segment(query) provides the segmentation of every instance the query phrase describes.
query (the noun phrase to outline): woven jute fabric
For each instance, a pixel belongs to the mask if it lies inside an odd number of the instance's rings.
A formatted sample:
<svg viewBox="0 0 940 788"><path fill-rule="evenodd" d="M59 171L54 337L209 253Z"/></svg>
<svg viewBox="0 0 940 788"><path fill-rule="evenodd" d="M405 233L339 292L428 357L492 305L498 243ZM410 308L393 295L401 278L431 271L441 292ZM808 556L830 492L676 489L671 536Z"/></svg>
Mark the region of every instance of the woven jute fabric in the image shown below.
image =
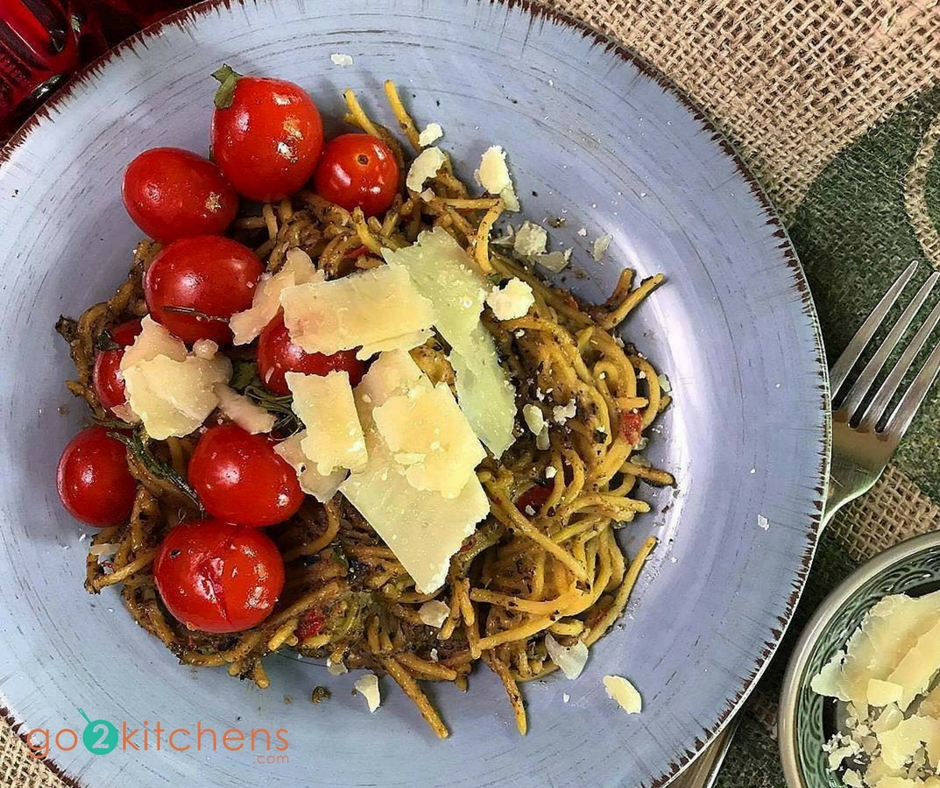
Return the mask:
<svg viewBox="0 0 940 788"><path fill-rule="evenodd" d="M746 161L765 184L785 217L791 216L807 189L831 157L902 100L935 82L940 66L940 11L937 0L859 0L614 0L563 0L550 4L579 17L637 50L705 108L739 147Z"/></svg>
<svg viewBox="0 0 940 788"><path fill-rule="evenodd" d="M545 4L579 18L633 48L676 83L712 116L765 186L786 220L808 274L830 354L838 354L885 286L910 259L922 259L940 270L940 169L937 152L940 135L940 90L930 90L940 83L940 0L599 0L555 0ZM776 700L787 651L814 608L853 567L901 540L940 527L940 452L936 451L940 422L936 397L915 424L894 464L868 494L840 512L820 541L816 563L787 639L750 700L718 784L722 788L784 788L775 739ZM0 787L61 788L65 784L29 754L14 732L0 722Z"/></svg>

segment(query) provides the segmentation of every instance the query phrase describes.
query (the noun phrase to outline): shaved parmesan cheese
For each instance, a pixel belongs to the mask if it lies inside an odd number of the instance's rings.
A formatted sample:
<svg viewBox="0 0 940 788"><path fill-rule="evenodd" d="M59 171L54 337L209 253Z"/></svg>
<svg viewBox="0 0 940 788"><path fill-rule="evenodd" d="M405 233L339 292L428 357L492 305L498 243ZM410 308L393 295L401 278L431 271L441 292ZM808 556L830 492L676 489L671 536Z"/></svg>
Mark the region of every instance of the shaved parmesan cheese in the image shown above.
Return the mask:
<svg viewBox="0 0 940 788"><path fill-rule="evenodd" d="M316 469L314 462L305 455L302 448L302 444L307 435L306 431L301 431L274 446L274 451L294 468L301 488L303 492L314 497L323 504L329 501L336 493L348 474L346 470L342 469L326 475L320 474Z"/></svg>
<svg viewBox="0 0 940 788"><path fill-rule="evenodd" d="M604 686L609 697L614 700L630 715L642 712L642 698L633 684L623 677L612 675L608 675L603 678Z"/></svg>
<svg viewBox="0 0 940 788"><path fill-rule="evenodd" d="M285 264L276 275L263 274L254 294L252 305L248 310L233 315L229 323L234 339L235 346L249 343L259 336L262 331L276 316L281 307L280 302L281 293L287 288L302 284L324 280L324 274L316 269L309 256L300 248L294 248L287 251Z"/></svg>
<svg viewBox="0 0 940 788"><path fill-rule="evenodd" d="M870 610L843 650L839 651L810 683L815 692L846 701L848 735L833 739L826 747L833 749L847 745L842 739L858 746L868 763L858 776L860 785L878 788L924 787L937 778L940 759L940 685L928 693L940 670L940 591L917 598L898 595L885 597Z"/></svg>
<svg viewBox="0 0 940 788"><path fill-rule="evenodd" d="M523 415L525 423L531 432L535 435L539 435L542 431L546 424L544 416L540 408L534 404L526 404L523 408Z"/></svg>
<svg viewBox="0 0 940 788"><path fill-rule="evenodd" d="M382 250L388 266L406 268L417 290L432 303L435 315L434 325L451 348L449 359L455 371L458 402L476 434L497 458L512 444L515 413L515 392L499 362L493 338L480 321L486 290L486 281L464 249L442 228L420 234L415 245L396 251Z"/></svg>
<svg viewBox="0 0 940 788"><path fill-rule="evenodd" d="M520 207L506 162L506 155L501 146L496 145L487 149L482 156L480 167L474 173L475 179L489 194L501 196L508 211L518 211Z"/></svg>
<svg viewBox="0 0 940 788"><path fill-rule="evenodd" d="M125 352L120 367L124 379L128 405L132 413L142 421L149 436L159 440L187 435L196 430L220 403L214 386L228 381L232 373L231 363L225 356L214 355L210 358L201 358L187 352L184 344L170 335L165 329L148 316L143 319L141 333Z"/></svg>
<svg viewBox="0 0 940 788"><path fill-rule="evenodd" d="M192 354L196 357L201 359L210 360L218 353L219 348L218 344L211 340L205 339L200 339L195 342L193 346Z"/></svg>
<svg viewBox="0 0 940 788"><path fill-rule="evenodd" d="M563 251L554 251L536 255L533 258L536 263L552 273L558 273L569 265L572 253L572 249L567 249Z"/></svg>
<svg viewBox="0 0 940 788"><path fill-rule="evenodd" d="M496 288L487 296L486 301L496 319L501 321L516 319L525 316L535 301L532 289L530 285L517 278L512 278L501 288Z"/></svg>
<svg viewBox="0 0 940 788"><path fill-rule="evenodd" d="M431 383L408 353L404 351L383 352L371 366L356 389L355 394L361 422L364 427L372 422L372 410L382 405L391 397L406 394L417 388L430 389Z"/></svg>
<svg viewBox="0 0 940 788"><path fill-rule="evenodd" d="M556 666L563 672L567 679L572 680L578 678L584 669L588 656L588 647L580 640L570 647L563 646L556 641L552 634L548 633L545 638L545 645L549 657Z"/></svg>
<svg viewBox="0 0 940 788"><path fill-rule="evenodd" d="M597 238L592 245L592 256L595 261L600 261L606 253L612 240L611 236L606 234Z"/></svg>
<svg viewBox="0 0 940 788"><path fill-rule="evenodd" d="M413 579L419 593L430 593L438 589L445 581L452 556L460 549L464 539L472 534L476 526L489 512L489 502L477 477L472 474L458 497L446 500L439 492L417 490L407 479L376 428L372 418L373 408L409 391L426 390L431 384L406 354L382 354L371 367L356 390L356 402L366 436L368 463L364 469L351 475L339 489L391 549Z"/></svg>
<svg viewBox="0 0 940 788"><path fill-rule="evenodd" d="M220 402L214 388L217 384L227 382L231 376L232 368L228 359L221 355L210 361L191 356L180 362L163 355L137 363L123 372L128 405L141 420L149 436L157 440L188 435L200 426Z"/></svg>
<svg viewBox="0 0 940 788"><path fill-rule="evenodd" d="M571 400L565 406L553 406L553 418L554 422L560 425L564 425L569 420L575 417L577 410L577 404L575 400Z"/></svg>
<svg viewBox="0 0 940 788"><path fill-rule="evenodd" d="M424 130L420 132L418 141L421 147L427 147L442 137L444 132L440 124L435 122L432 122L427 125Z"/></svg>
<svg viewBox="0 0 940 788"><path fill-rule="evenodd" d="M550 449L550 442L549 427L546 422L536 437L536 446L538 450L543 451Z"/></svg>
<svg viewBox="0 0 940 788"><path fill-rule="evenodd" d="M451 612L447 604L439 600L432 600L422 604L418 611L418 615L423 623L434 628L441 628Z"/></svg>
<svg viewBox="0 0 940 788"><path fill-rule="evenodd" d="M285 376L287 384L293 396L293 409L306 427L307 434L300 444L304 454L314 464L318 473L326 477L338 469L360 470L368 460L365 441L347 371L334 371L325 376L311 375L289 372Z"/></svg>
<svg viewBox="0 0 940 788"><path fill-rule="evenodd" d="M356 691L358 692L366 699L370 713L374 713L380 705L381 701L378 679L375 674L369 673L356 681L354 685Z"/></svg>
<svg viewBox="0 0 940 788"><path fill-rule="evenodd" d="M877 707L882 707L892 703L897 703L901 698L903 689L900 685L890 682L873 678L869 680L867 690L867 700L869 705Z"/></svg>
<svg viewBox="0 0 940 788"><path fill-rule="evenodd" d="M886 597L878 602L866 616L858 630L851 637L843 650L839 651L811 682L812 689L819 694L835 697L853 704L861 710L867 702L868 681L873 678L903 684L892 676L905 659L904 675L920 676L929 671L931 661L928 655L916 647L921 637L935 628L940 620L940 591L917 598L895 595ZM907 686L908 694L922 692L926 687ZM935 663L940 657L940 650L934 649L934 672L939 666Z"/></svg>
<svg viewBox="0 0 940 788"><path fill-rule="evenodd" d="M900 722L894 729L878 734L878 741L881 746L881 757L889 768L899 769L909 762L923 743L931 765L935 770L940 760L940 720L915 715Z"/></svg>
<svg viewBox="0 0 940 788"><path fill-rule="evenodd" d="M365 359L382 350L407 349L420 345L430 336L430 328L434 321L434 313L431 303L418 292L405 268L398 266L382 266L375 269L325 282L312 282L287 288L281 294L285 324L293 341L306 351L327 354L359 347L358 357Z"/></svg>
<svg viewBox="0 0 940 788"><path fill-rule="evenodd" d="M447 384L441 383L430 390L424 389L414 393L390 397L383 405L374 408L372 415L378 432L392 453L396 462L405 467L405 476L415 489L439 491L446 499L454 499L460 494L479 463L486 457L486 453L453 396Z"/></svg>
<svg viewBox="0 0 940 788"><path fill-rule="evenodd" d="M219 400L219 408L223 414L236 424L252 434L268 433L273 430L276 420L275 416L246 397L238 393L227 385L221 383L216 385L215 392Z"/></svg>
<svg viewBox="0 0 940 788"><path fill-rule="evenodd" d="M516 234L513 244L513 249L516 254L523 257L529 257L545 253L548 239L547 232L544 228L529 221L525 221Z"/></svg>
<svg viewBox="0 0 940 788"><path fill-rule="evenodd" d="M425 148L413 161L406 177L406 187L413 192L420 192L426 181L436 176L446 160L446 156L441 149L435 146Z"/></svg>
<svg viewBox="0 0 940 788"><path fill-rule="evenodd" d="M940 615L937 615L935 625L920 635L912 649L907 653L888 677L889 681L901 686L902 690L899 706L902 711L906 711L916 696L925 692L930 686L934 677L940 672Z"/></svg>
<svg viewBox="0 0 940 788"><path fill-rule="evenodd" d="M159 356L164 356L178 362L182 361L188 356L185 344L180 340L174 337L161 325L155 322L148 314L141 320L141 332L135 339L134 343L125 349L119 367L122 373L142 361L154 359Z"/></svg>
<svg viewBox="0 0 940 788"><path fill-rule="evenodd" d="M342 660L338 662L334 662L329 658L327 658L327 669L330 674L336 676L342 675L348 673L348 669Z"/></svg>

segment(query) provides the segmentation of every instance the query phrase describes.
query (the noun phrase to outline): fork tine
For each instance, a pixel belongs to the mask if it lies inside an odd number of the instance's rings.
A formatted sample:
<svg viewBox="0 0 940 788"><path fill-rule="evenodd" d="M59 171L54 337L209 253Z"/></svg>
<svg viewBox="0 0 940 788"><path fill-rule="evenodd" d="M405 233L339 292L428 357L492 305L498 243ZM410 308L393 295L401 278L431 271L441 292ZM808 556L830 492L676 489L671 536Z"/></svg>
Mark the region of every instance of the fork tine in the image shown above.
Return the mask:
<svg viewBox="0 0 940 788"><path fill-rule="evenodd" d="M883 417L891 400L895 396L904 377L912 365L915 359L926 343L929 337L940 321L940 302L933 309L925 322L918 331L908 347L907 347L865 411L860 424L860 429L864 431L874 431L878 423Z"/></svg>
<svg viewBox="0 0 940 788"><path fill-rule="evenodd" d="M940 273L935 272L924 282L913 299L904 310L847 394L845 400L839 407L852 418L889 357L921 308L940 277Z"/></svg>
<svg viewBox="0 0 940 788"><path fill-rule="evenodd" d="M852 368L858 360L864 349L912 276L917 266L917 261L913 261L892 285L862 325L843 352L830 371L830 389L834 398L842 386Z"/></svg>
<svg viewBox="0 0 940 788"><path fill-rule="evenodd" d="M886 425L885 432L891 439L900 440L906 432L924 399L940 372L940 343L938 343L931 355L898 405Z"/></svg>

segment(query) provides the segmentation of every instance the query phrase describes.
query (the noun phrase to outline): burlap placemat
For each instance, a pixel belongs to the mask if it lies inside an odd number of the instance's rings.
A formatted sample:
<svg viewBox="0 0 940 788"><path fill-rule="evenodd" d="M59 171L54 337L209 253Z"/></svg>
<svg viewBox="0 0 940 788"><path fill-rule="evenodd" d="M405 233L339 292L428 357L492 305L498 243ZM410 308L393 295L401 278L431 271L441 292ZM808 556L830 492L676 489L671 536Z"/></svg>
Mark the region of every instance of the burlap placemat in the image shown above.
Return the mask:
<svg viewBox="0 0 940 788"><path fill-rule="evenodd" d="M785 218L808 274L817 301L830 355L839 352L891 278L912 259L922 259L940 270L940 166L935 155L940 133L940 71L940 2L934 0L697 0L554 0L549 6L570 13L631 46L676 82L713 116L764 183ZM821 540L817 563L788 639L792 639L817 604L855 565L908 536L940 527L940 463L936 449L940 426L940 397L934 397L914 426L896 462L868 495L842 512ZM722 788L784 788L775 742L776 695L787 643L749 704L718 784ZM21 788L64 788L64 783L28 754L15 734L0 722L0 785Z"/></svg>

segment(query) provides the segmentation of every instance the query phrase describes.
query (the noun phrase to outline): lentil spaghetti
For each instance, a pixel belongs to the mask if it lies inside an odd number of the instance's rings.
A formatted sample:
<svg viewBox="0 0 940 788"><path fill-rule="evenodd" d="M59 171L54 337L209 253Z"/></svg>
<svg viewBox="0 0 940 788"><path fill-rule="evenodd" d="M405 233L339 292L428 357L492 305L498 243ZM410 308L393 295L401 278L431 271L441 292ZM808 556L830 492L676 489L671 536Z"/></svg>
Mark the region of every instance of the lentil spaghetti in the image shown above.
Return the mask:
<svg viewBox="0 0 940 788"><path fill-rule="evenodd" d="M502 322L483 316L517 390L517 407L537 407L550 422L555 408L576 402L575 415L552 426L547 444L529 430L517 428L516 444L498 461L489 456L476 471L490 501L490 514L452 560L446 584L433 594L420 594L393 552L341 494L322 505L309 497L294 517L268 530L285 562L286 583L273 613L259 625L237 633L215 634L189 629L168 613L156 589L151 565L164 537L177 523L202 516L199 498L187 482L187 467L199 435L155 441L142 432L121 435L138 489L129 521L100 530L90 543L85 588L93 594L120 583L122 599L135 620L187 665L225 667L231 675L269 686L262 658L284 648L350 668L366 668L389 675L415 704L438 737L449 731L421 688L421 681L451 681L465 692L473 667L482 660L504 683L521 734L528 724L518 683L544 676L555 669L544 644L548 633L563 646L579 641L589 647L607 632L621 614L655 541L650 539L631 560L618 544L615 530L651 507L633 495L638 482L671 486L671 474L652 467L636 454L649 427L670 402L650 361L617 338L615 330L664 278L659 274L635 286L633 271L625 271L610 299L594 307L539 279L531 268L490 243L491 230L505 208L500 197L473 197L447 160L422 195L402 189L384 216L366 218L360 209L349 211L306 189L236 220L231 235L254 249L270 273L279 271L290 249L303 249L329 280L383 265L382 248L398 249L414 242L421 231L439 226L450 233L494 282L514 276L532 286L536 302L525 316ZM115 430L127 430L100 402L91 381L96 351L107 346L110 327L145 314L142 279L160 244L144 240L138 245L128 277L109 300L91 307L76 320L62 318L57 328L69 344L77 375L68 388L90 405L95 421ZM247 377L240 390L279 417L276 429L283 437L295 428L288 398L274 396L250 378L253 350L248 346L224 351ZM454 385L454 372L437 337L411 352L414 360L433 382ZM346 91L347 121L388 144L403 170L406 155L392 133L369 118L352 92ZM400 128L417 153L421 150L415 125L391 83L386 83L386 94ZM420 608L435 599L447 608L440 628L429 626Z"/></svg>

